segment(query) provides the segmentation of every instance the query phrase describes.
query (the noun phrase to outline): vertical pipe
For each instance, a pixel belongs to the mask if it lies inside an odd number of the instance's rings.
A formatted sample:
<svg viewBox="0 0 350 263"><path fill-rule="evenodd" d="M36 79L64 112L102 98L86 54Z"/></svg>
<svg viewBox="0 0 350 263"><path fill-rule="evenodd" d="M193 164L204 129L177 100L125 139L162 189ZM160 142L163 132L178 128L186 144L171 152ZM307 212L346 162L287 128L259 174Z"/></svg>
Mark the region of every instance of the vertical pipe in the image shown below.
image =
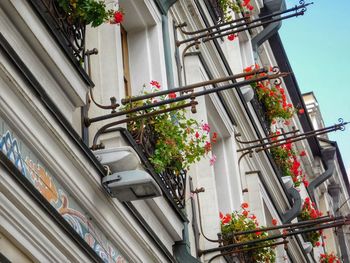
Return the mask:
<svg viewBox="0 0 350 263"><path fill-rule="evenodd" d="M174 78L172 62L171 48L169 31L168 16L163 14L162 17L162 31L163 37L164 53L166 70L167 80L167 86L170 87L174 87Z"/></svg>

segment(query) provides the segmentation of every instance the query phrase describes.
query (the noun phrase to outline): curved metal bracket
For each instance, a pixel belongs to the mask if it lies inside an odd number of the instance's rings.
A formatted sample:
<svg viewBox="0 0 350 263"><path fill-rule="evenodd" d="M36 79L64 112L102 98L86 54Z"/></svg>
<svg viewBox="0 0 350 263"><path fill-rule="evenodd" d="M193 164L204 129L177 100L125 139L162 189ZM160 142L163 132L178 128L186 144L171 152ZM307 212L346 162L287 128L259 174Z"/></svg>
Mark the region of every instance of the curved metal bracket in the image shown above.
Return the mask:
<svg viewBox="0 0 350 263"><path fill-rule="evenodd" d="M288 223L289 223L300 214L302 207L302 202L300 194L298 190L293 187L292 187L288 189L288 194L292 197L293 201L293 205L291 208L281 215L282 220L283 224Z"/></svg>

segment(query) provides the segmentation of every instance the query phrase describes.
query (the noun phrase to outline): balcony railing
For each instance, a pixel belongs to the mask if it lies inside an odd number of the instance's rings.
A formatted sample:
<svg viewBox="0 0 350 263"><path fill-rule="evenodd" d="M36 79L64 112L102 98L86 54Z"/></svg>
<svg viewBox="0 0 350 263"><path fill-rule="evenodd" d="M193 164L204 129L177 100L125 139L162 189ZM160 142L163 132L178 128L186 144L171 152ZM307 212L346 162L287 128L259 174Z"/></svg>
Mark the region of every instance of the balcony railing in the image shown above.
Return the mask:
<svg viewBox="0 0 350 263"><path fill-rule="evenodd" d="M155 142L153 136L144 137L141 144L140 138L136 134L132 134L127 130L121 127L119 130L128 142L135 150L138 154L144 166L157 182L160 186L166 196L171 200L173 204L177 209L179 211L184 208L185 204L185 200L186 172L181 170L180 174L175 174L175 172L170 169L166 169L163 173L156 173L152 165L148 159L154 151Z"/></svg>
<svg viewBox="0 0 350 263"><path fill-rule="evenodd" d="M266 110L264 106L258 99L258 98L255 88L254 90L254 96L252 100L251 99L251 103L256 114L264 131L266 136L268 136L270 132L270 123L266 114L267 111Z"/></svg>
<svg viewBox="0 0 350 263"><path fill-rule="evenodd" d="M82 63L84 62L85 52L85 39L86 25L77 21L72 21L69 16L59 5L57 0L29 0L30 3L47 28L50 33L54 38L57 42L65 54L70 60L82 77L88 84L93 85L92 81L90 79L82 67Z"/></svg>

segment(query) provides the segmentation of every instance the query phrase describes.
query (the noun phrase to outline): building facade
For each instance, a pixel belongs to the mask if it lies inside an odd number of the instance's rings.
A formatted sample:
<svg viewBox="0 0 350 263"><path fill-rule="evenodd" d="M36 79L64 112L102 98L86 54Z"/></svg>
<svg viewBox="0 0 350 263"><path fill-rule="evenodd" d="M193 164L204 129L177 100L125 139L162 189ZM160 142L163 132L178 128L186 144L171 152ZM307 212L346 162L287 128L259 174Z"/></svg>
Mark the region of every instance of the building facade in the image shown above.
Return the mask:
<svg viewBox="0 0 350 263"><path fill-rule="evenodd" d="M269 119L254 86L250 85L248 76L231 77L257 68L256 63L262 67L278 66L280 72L292 72L278 32L287 6L283 0L256 0L249 3L253 9L249 19L245 19L242 13L231 13L238 27L223 22L223 12L216 0L105 0L106 9L124 11L124 20L119 24L107 23L94 27L72 22L71 17L55 0L8 0L0 2L0 90L0 199L0 262L244 262L242 257L250 253L216 249L224 244L218 235L221 231L220 214L246 211L264 227L302 222L301 212L307 199L328 218L349 215L349 183L337 144L324 135L312 136L293 142L292 148L298 162L296 179L285 175L274 155L274 139L283 140L282 147L290 143L287 139L292 135L308 133L325 128L314 94L301 94L295 76L290 73L273 86L283 89L283 99L296 109L287 121L281 118ZM129 131L125 119L133 116L117 113L129 109L119 105L153 85L160 90L175 90L177 98L188 96L189 107L196 100L195 114L188 111L187 116L196 120L207 132L210 139L216 133L209 155L178 174L169 169L159 172L147 156L148 148ZM318 239L319 246L309 243L304 235L292 233L304 228L289 229L290 234L275 241L289 241L283 245L276 245L276 262L318 262L321 254L334 252L345 262L349 262L349 227L340 226L325 229ZM195 96L174 88L199 84L195 91L209 94ZM136 175L151 183L151 188L134 188ZM117 183L130 180L122 190ZM106 176L117 176L106 185ZM276 229L268 235L279 235L281 230ZM162 196L152 197L152 189ZM263 77L279 73L273 70ZM259 25L259 16L266 16ZM155 140L149 145L154 151Z"/></svg>

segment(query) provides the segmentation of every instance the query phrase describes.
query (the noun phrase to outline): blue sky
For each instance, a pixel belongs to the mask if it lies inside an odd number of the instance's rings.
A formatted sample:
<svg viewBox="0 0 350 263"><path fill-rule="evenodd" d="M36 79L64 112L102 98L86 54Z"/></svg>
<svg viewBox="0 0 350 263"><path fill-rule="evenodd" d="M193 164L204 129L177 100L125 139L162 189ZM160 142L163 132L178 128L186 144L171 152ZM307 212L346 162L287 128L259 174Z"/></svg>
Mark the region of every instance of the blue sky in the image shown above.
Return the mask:
<svg viewBox="0 0 350 263"><path fill-rule="evenodd" d="M280 35L300 88L303 93L313 91L318 100L325 124L327 126L337 123L338 118L342 117L346 121L350 121L350 28L350 21L349 16L350 4L350 0L314 0L314 5L310 6L304 16L289 19L284 21L280 31ZM337 141L341 152L344 163L350 178L350 123L344 132L339 131L335 133L329 134L330 139ZM299 1L286 0L289 6L296 5Z"/></svg>

